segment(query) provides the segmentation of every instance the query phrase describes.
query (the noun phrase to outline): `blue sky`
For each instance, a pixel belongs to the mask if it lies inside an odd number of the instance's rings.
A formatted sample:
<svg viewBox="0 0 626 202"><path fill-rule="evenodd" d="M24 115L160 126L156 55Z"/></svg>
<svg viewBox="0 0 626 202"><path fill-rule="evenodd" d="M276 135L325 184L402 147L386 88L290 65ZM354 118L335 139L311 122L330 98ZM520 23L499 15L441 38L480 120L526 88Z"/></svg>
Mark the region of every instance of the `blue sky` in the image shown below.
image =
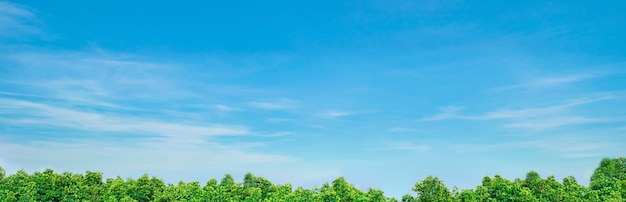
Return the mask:
<svg viewBox="0 0 626 202"><path fill-rule="evenodd" d="M623 156L626 152L626 26L625 3L621 1L506 2L502 1L312 1L230 2L78 1L0 1L0 165L11 173L22 168L30 172L50 168L60 171L82 172L89 170L104 172L105 176L137 177L146 172L171 182L196 180L201 182L230 173L239 179L248 171L274 181L310 188L342 176L360 188L378 187L392 197L409 193L413 184L430 174L438 176L450 186L473 189L484 176L498 174L508 178L523 177L530 170L560 178L572 175L585 185L601 158Z"/></svg>

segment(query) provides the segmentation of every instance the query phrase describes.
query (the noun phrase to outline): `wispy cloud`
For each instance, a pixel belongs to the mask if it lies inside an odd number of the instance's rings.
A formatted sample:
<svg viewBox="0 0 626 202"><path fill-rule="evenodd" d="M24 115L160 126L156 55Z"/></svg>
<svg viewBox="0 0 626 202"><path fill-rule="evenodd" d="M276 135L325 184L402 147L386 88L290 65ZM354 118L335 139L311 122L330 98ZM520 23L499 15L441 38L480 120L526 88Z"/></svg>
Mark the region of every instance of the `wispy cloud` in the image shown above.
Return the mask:
<svg viewBox="0 0 626 202"><path fill-rule="evenodd" d="M276 124L277 123L287 123L296 121L295 119L285 118L280 118L270 117L272 118L267 118L266 117L265 122L270 123Z"/></svg>
<svg viewBox="0 0 626 202"><path fill-rule="evenodd" d="M592 123L612 121L605 119L597 119L584 117L574 116L568 117L556 117L536 119L529 120L525 120L517 122L503 125L504 127L513 128L528 129L532 129L539 130L558 127L566 125L574 125Z"/></svg>
<svg viewBox="0 0 626 202"><path fill-rule="evenodd" d="M30 18L35 16L29 11L23 8L20 8L20 6L5 1L1 1L3 2L0 2L0 15L3 17L8 16L21 17L25 17Z"/></svg>
<svg viewBox="0 0 626 202"><path fill-rule="evenodd" d="M560 105L556 105L545 107L527 108L515 110L507 110L509 109L491 111L483 115L477 116L461 116L461 118L468 119L497 119L518 118L522 118L543 116L553 114L557 114L574 107L596 102L607 100L615 98L615 96L611 95L601 95L596 97L581 99L573 100L566 103Z"/></svg>
<svg viewBox="0 0 626 202"><path fill-rule="evenodd" d="M339 119L345 117L353 116L370 114L372 113L376 113L379 111L373 110L347 110L329 109L325 109L327 110L322 110L317 113L316 115L322 118L329 119Z"/></svg>
<svg viewBox="0 0 626 202"><path fill-rule="evenodd" d="M160 136L178 140L199 141L204 141L204 138L215 136L244 135L249 133L249 129L243 126L214 124L194 125L168 122L137 117L123 116L117 116L105 113L99 113L82 111L26 101L7 99L0 99L0 109L5 118L0 119L0 122L13 125L32 125L51 126L82 130L101 132L118 132L134 134L145 136Z"/></svg>
<svg viewBox="0 0 626 202"><path fill-rule="evenodd" d="M212 108L218 111L225 112L241 111L242 109L234 107L228 106L227 105L217 104L218 105L213 105Z"/></svg>
<svg viewBox="0 0 626 202"><path fill-rule="evenodd" d="M266 134L262 134L256 136L265 137L282 137L291 135L295 134L293 132L285 131L279 131L281 132L277 132Z"/></svg>
<svg viewBox="0 0 626 202"><path fill-rule="evenodd" d="M37 21L36 17L33 12L23 6L3 1L0 1L0 37L5 37L18 38L27 35L40 34L40 30L34 25Z"/></svg>
<svg viewBox="0 0 626 202"><path fill-rule="evenodd" d="M535 129L544 129L557 127L566 125L590 123L612 121L609 119L589 118L584 116L576 115L570 115L569 111L575 107L587 104L612 99L616 97L612 95L603 95L595 97L573 100L563 104L544 107L540 107L516 109L500 109L487 112L481 115L466 115L461 113L464 107L451 106L440 108L440 113L419 119L421 121L462 120L507 120L513 123L504 124L504 127L514 128Z"/></svg>
<svg viewBox="0 0 626 202"><path fill-rule="evenodd" d="M432 149L430 146L426 145L418 145L411 142L386 142L381 146L373 150L391 150L406 151L410 151L421 152L428 151Z"/></svg>
<svg viewBox="0 0 626 202"><path fill-rule="evenodd" d="M19 63L26 67L47 68L52 68L56 69L61 68L79 70L86 70L104 72L111 69L105 68L125 68L119 70L118 74L133 72L138 72L148 70L162 70L173 66L165 63L159 63L142 60L140 56L134 54L122 52L111 52L97 48L83 51L51 51L26 49L3 56L3 58ZM76 72L87 75L91 72Z"/></svg>
<svg viewBox="0 0 626 202"><path fill-rule="evenodd" d="M280 99L276 101L255 101L249 102L249 105L256 108L270 110L281 110L294 108L298 105L295 104L298 103L294 100L288 99Z"/></svg>
<svg viewBox="0 0 626 202"><path fill-rule="evenodd" d="M337 110L333 110L329 109L330 110L325 110L319 113L318 115L324 117L324 118L335 119L342 117L348 116L356 114L356 112L346 111Z"/></svg>
<svg viewBox="0 0 626 202"><path fill-rule="evenodd" d="M547 77L539 78L528 81L524 83L494 88L495 91L512 90L518 89L537 90L544 89L557 86L578 82L599 77L605 74L594 74L588 73L586 74L563 75L561 76Z"/></svg>
<svg viewBox="0 0 626 202"><path fill-rule="evenodd" d="M146 172L157 174L169 171L175 171L179 174L189 172L203 172L212 171L218 174L233 172L234 168L256 164L291 162L295 160L292 156L259 152L251 152L247 146L231 145L215 143L191 144L180 142L174 142L156 139L145 139L139 142L128 144L123 144L118 141L114 142L92 141L66 142L62 143L54 142L35 142L27 144L12 143L4 141L0 142L0 154L12 154L10 155L0 155L3 162L17 169L24 168L45 168L50 165L54 169L79 171L90 170L104 171L110 174L122 174L126 176L137 173ZM173 178L180 179L180 175ZM57 162L66 162L61 165Z"/></svg>
<svg viewBox="0 0 626 202"><path fill-rule="evenodd" d="M13 68L19 70L20 74L13 74L0 80L0 84L7 84L0 90L8 94L17 92L43 98L59 100L78 105L121 108L126 107L124 101L135 103L194 98L195 104L207 102L207 96L199 92L205 88L191 90L185 85L190 85L188 81L177 79L176 74L183 74L174 68L177 64L160 63L155 60L147 61L138 56L121 53L98 51L103 53L97 53L93 51L78 52L66 51L53 52L34 50L24 50L11 53L0 57L14 64ZM19 75L29 75L25 77Z"/></svg>
<svg viewBox="0 0 626 202"><path fill-rule="evenodd" d="M490 144L456 144L451 146L459 152L465 153L470 152L491 152L504 150L527 149L529 148L538 149L543 152L563 157L570 158L603 157L601 156L606 155L607 151L618 151L625 146L623 143L611 142L604 140L600 140L596 138L571 134L565 136L541 137L535 140L526 140L514 141Z"/></svg>
<svg viewBox="0 0 626 202"><path fill-rule="evenodd" d="M454 119L463 118L463 116L459 115L459 113L463 108L464 107L454 106L448 106L440 108L440 113L437 114L432 116L426 117L419 119L422 121L434 121L450 119Z"/></svg>
<svg viewBox="0 0 626 202"><path fill-rule="evenodd" d="M506 90L518 88L544 88L576 82L587 79L593 78L596 76L590 75L568 75L566 76L554 77L542 78L530 81L530 82L525 83L516 85L501 87L500 90Z"/></svg>
<svg viewBox="0 0 626 202"><path fill-rule="evenodd" d="M37 82L27 81L12 81L7 83L14 84L23 88L29 88L33 94L40 96L46 96L47 99L61 100L73 103L74 104L80 104L84 105L114 108L121 108L123 107L113 102L110 98L113 98L118 94L110 88L114 85L110 83L107 85L101 81L90 79L82 79L78 78L76 79L42 80L38 80Z"/></svg>
<svg viewBox="0 0 626 202"><path fill-rule="evenodd" d="M418 129L402 127L391 127L393 128L388 128L387 130L388 132L399 133L410 132L414 132L419 131Z"/></svg>

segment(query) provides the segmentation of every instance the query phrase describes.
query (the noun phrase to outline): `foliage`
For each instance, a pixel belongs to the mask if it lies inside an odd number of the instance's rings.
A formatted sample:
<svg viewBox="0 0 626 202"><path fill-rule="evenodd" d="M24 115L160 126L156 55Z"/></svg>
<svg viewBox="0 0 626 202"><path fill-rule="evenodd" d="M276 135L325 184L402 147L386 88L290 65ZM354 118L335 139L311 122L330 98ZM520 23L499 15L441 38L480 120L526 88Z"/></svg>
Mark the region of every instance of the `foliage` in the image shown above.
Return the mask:
<svg viewBox="0 0 626 202"><path fill-rule="evenodd" d="M530 171L524 179L507 180L498 175L483 177L482 184L473 189L459 190L455 187L452 191L437 177L429 176L414 185L413 190L417 193L416 197L406 194L399 199L385 197L383 191L371 188L366 191L357 188L341 177L319 187L308 189L300 187L294 188L289 184L274 184L264 178L248 173L244 176L243 182L236 182L231 175L226 174L219 182L215 179L211 179L203 186L198 182L180 182L176 184L166 184L161 179L144 175L136 179L111 178L104 180L101 173L88 171L84 174L57 173L50 169L30 174L22 170L7 176L4 169L0 167L0 201L159 201L267 201L299 201L303 202L324 201L360 201L451 202L478 201L484 202L507 201L569 201L573 202L592 201L624 201L626 197L626 158L603 159L591 178L589 187L580 185L572 175L558 182L553 175L543 178L536 172Z"/></svg>
<svg viewBox="0 0 626 202"><path fill-rule="evenodd" d="M436 177L432 176L428 176L427 178L416 184L412 190L416 192L419 197L417 201L422 202L443 202L451 200L451 194L449 190L445 185L443 181Z"/></svg>

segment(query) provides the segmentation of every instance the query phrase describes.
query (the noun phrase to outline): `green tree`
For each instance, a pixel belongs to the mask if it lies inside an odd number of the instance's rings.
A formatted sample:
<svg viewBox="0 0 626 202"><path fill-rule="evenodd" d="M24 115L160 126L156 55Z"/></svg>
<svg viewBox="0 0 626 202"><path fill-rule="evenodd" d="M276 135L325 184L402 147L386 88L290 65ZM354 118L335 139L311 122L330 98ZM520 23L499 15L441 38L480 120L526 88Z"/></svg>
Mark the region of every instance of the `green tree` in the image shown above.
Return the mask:
<svg viewBox="0 0 626 202"><path fill-rule="evenodd" d="M341 201L366 201L366 198L362 192L351 184L346 181L344 177L340 177L334 180L333 180L331 189L332 189L337 196L337 198Z"/></svg>
<svg viewBox="0 0 626 202"><path fill-rule="evenodd" d="M5 177L5 173L6 174L4 169L0 166L0 184L1 182Z"/></svg>
<svg viewBox="0 0 626 202"><path fill-rule="evenodd" d="M37 201L37 191L36 187L37 187L36 183L32 176L30 176L25 170L20 170L15 173L9 176L4 179L3 188L6 194L5 199L8 201Z"/></svg>
<svg viewBox="0 0 626 202"><path fill-rule="evenodd" d="M413 202L417 200L412 196L408 194L406 194L402 196L401 201L404 202Z"/></svg>
<svg viewBox="0 0 626 202"><path fill-rule="evenodd" d="M102 173L88 171L84 174L74 174L69 172L57 173L50 169L30 174L22 170L8 176L0 166L0 201L168 201L269 201L273 202L292 201L308 202L327 201L399 201L394 198L386 198L381 190L371 188L366 191L362 191L341 177L337 178L330 183L324 183L320 188L306 189L299 187L294 190L290 184L272 184L269 180L255 176L250 173L246 174L242 183L238 183L227 173L219 182L215 179L209 180L203 188L199 182L179 183L166 185L162 180L155 177L149 178L147 174L135 179L129 178L125 180L120 177L103 180ZM569 201L573 202L592 201L607 201L612 202L625 201L626 183L626 159L621 157L613 159L603 159L593 175L589 187L580 185L572 175L559 182L552 175L544 179L536 172L532 171L527 174L525 179L508 180L498 175L483 178L482 184L473 189L459 190L455 187L451 192L440 179L431 175L414 185L413 191L417 192L417 198L407 194L400 199L404 201L478 201L485 202L508 201Z"/></svg>
<svg viewBox="0 0 626 202"><path fill-rule="evenodd" d="M310 202L314 202L316 193L312 190L308 189L305 189L301 187L298 187L290 196L288 201Z"/></svg>
<svg viewBox="0 0 626 202"><path fill-rule="evenodd" d="M239 192L239 188L234 180L230 174L225 174L223 178L221 180L216 193L217 198L215 198L219 201L240 201L242 193Z"/></svg>
<svg viewBox="0 0 626 202"><path fill-rule="evenodd" d="M384 196L384 192L382 190L370 188L367 193L367 198L369 199L368 201L376 202L385 201L388 199Z"/></svg>
<svg viewBox="0 0 626 202"><path fill-rule="evenodd" d="M518 180L516 184L507 179L503 178L499 175L495 175L493 179L486 177L483 179L483 183L481 189L477 189L477 192L482 195L485 191L488 195L487 201L515 201L524 202L537 201L530 190L526 187L524 187L522 182Z"/></svg>
<svg viewBox="0 0 626 202"><path fill-rule="evenodd" d="M563 201L580 202L588 201L586 198L587 192L587 188L583 186L579 185L575 178L572 176L568 176L562 180L563 188L564 186L563 192L565 192L564 194Z"/></svg>
<svg viewBox="0 0 626 202"><path fill-rule="evenodd" d="M450 190L446 187L443 181L436 177L430 175L423 180L415 184L413 191L417 192L417 201L432 202L438 202L451 201L452 199Z"/></svg>
<svg viewBox="0 0 626 202"><path fill-rule="evenodd" d="M591 177L590 184L590 189L598 192L598 194L601 199L606 201L611 200L616 200L626 198L626 190L620 189L621 183L620 181L626 181L626 157L620 157L612 159L606 158L601 161L599 166Z"/></svg>
<svg viewBox="0 0 626 202"><path fill-rule="evenodd" d="M104 192L103 197L107 200L119 201L127 197L128 195L129 187L127 183L119 176L116 178L111 178L107 179L105 184L104 187Z"/></svg>
<svg viewBox="0 0 626 202"><path fill-rule="evenodd" d="M244 177L243 187L246 192L250 192L250 197L258 198L262 200L266 199L271 193L271 192L275 190L271 188L273 188L273 184L268 180L261 177L257 177L255 176L251 173L247 173ZM258 193L259 195L258 197L254 194ZM260 191L255 191L258 189Z"/></svg>
<svg viewBox="0 0 626 202"><path fill-rule="evenodd" d="M329 183L325 183L318 189L319 194L316 195L315 200L316 201L322 201L327 202L336 201L340 201L340 199L338 195L334 189L333 190L331 186Z"/></svg>

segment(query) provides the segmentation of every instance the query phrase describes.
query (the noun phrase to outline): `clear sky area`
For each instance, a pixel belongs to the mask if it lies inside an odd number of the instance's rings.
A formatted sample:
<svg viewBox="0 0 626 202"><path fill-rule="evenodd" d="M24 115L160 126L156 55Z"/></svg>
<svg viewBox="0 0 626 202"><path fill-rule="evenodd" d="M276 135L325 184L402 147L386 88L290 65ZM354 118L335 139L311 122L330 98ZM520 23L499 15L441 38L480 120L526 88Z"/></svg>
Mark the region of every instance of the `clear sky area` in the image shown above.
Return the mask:
<svg viewBox="0 0 626 202"><path fill-rule="evenodd" d="M179 180L204 182L230 173L240 182L247 171L278 183L310 188L342 176L359 188L380 188L390 197L410 193L414 184L429 175L439 176L449 187L474 188L484 176L499 174L507 178L523 177L530 170L560 178L572 175L585 185L602 158L624 156L626 151L626 1L369 1L55 1L0 1L0 166L13 173L20 169L32 172L47 168L82 173L87 170L103 172L106 177L140 177L144 172L175 184Z"/></svg>

